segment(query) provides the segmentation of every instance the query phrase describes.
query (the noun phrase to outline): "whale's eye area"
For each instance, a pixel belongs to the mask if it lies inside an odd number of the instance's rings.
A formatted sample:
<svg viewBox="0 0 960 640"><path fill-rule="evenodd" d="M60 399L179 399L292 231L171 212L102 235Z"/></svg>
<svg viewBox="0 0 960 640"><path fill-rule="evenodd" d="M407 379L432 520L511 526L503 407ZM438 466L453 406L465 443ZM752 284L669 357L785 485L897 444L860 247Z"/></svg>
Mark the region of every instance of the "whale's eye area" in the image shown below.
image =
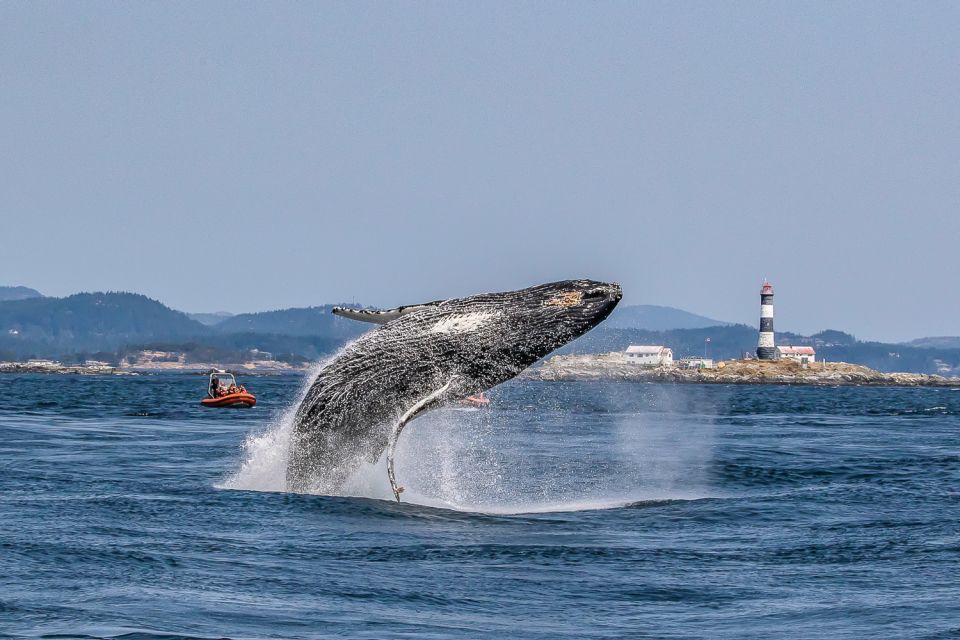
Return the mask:
<svg viewBox="0 0 960 640"><path fill-rule="evenodd" d="M546 306L571 307L580 304L583 298L583 293L579 291L570 291L561 293L543 303Z"/></svg>

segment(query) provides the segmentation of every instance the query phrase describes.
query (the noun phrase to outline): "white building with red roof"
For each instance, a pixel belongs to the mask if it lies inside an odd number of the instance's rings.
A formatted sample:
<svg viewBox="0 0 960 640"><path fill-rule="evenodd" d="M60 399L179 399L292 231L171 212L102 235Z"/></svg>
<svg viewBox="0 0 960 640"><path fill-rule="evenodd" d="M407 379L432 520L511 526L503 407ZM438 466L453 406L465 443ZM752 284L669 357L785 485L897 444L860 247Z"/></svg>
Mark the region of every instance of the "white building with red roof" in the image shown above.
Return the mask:
<svg viewBox="0 0 960 640"><path fill-rule="evenodd" d="M814 348L809 346L776 346L776 357L779 359L790 359L795 360L801 363L811 363L815 362L816 352Z"/></svg>

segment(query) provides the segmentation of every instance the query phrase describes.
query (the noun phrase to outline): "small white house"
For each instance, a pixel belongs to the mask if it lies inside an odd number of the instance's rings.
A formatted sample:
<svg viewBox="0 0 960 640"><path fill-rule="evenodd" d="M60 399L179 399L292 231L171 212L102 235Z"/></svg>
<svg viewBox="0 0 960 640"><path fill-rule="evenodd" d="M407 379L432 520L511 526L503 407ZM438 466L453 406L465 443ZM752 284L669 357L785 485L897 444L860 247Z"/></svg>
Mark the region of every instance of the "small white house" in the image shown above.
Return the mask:
<svg viewBox="0 0 960 640"><path fill-rule="evenodd" d="M673 362L673 354L672 349L662 346L634 345L630 345L624 353L625 362L646 366L672 366Z"/></svg>
<svg viewBox="0 0 960 640"><path fill-rule="evenodd" d="M797 361L803 364L811 363L815 362L815 357L816 353L814 347L804 346L797 347L793 346L778 346L776 349L776 357L782 359L789 359Z"/></svg>

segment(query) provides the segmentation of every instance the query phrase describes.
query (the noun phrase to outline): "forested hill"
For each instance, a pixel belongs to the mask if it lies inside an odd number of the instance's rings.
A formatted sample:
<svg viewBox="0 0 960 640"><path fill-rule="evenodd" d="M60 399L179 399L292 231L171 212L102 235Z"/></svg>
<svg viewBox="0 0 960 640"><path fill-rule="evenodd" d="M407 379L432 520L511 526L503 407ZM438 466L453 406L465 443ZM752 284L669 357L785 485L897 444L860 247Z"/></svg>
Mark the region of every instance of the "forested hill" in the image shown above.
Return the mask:
<svg viewBox="0 0 960 640"><path fill-rule="evenodd" d="M211 329L156 301L139 294L110 292L76 294L65 298L32 298L0 303L0 354L11 353L19 357L26 355L46 356L79 351L112 351L132 342L151 340L177 340L201 338L210 334Z"/></svg>
<svg viewBox="0 0 960 640"><path fill-rule="evenodd" d="M78 294L63 298L38 297L0 302L0 360L16 360L34 357L75 359L80 355L115 361L127 351L142 348L165 349L203 355L216 361L218 355L234 357L239 353L258 349L294 359L314 359L331 352L374 326L334 316L331 305L238 315L223 319L212 326L207 313L201 322L145 296L131 293L100 292Z"/></svg>
<svg viewBox="0 0 960 640"><path fill-rule="evenodd" d="M8 301L21 300L25 299L43 297L41 293L33 289L22 286L0 286L0 301Z"/></svg>
<svg viewBox="0 0 960 640"><path fill-rule="evenodd" d="M715 326L725 326L729 323L702 316L673 307L654 305L619 305L602 326L620 329L644 329L657 331L675 329L691 329Z"/></svg>
<svg viewBox="0 0 960 640"><path fill-rule="evenodd" d="M333 304L313 307L296 308L254 313L239 314L226 319L216 325L217 330L224 333L262 333L301 337L314 336L344 340L352 339L375 326L370 324L347 319L332 314Z"/></svg>

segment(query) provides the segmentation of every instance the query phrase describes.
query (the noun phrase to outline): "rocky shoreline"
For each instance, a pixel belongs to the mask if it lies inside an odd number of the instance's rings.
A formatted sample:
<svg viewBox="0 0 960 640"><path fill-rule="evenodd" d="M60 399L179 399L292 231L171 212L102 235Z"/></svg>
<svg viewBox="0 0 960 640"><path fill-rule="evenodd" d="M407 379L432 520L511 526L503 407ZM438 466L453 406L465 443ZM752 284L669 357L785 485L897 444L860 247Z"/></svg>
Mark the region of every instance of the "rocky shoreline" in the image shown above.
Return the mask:
<svg viewBox="0 0 960 640"><path fill-rule="evenodd" d="M0 373L33 373L56 374L89 375L136 375L136 372L126 371L110 366L97 365L93 366L79 365L63 365L59 363L45 364L35 364L19 362L0 362Z"/></svg>
<svg viewBox="0 0 960 640"><path fill-rule="evenodd" d="M0 362L0 373L27 374L92 375L132 375L168 373L205 374L215 369L229 371L236 374L259 375L300 374L307 370L307 367L296 367L279 363L269 363L273 366L250 365L252 363L233 364L197 363L182 365L175 363L162 363L158 365L123 365L118 367L106 365L65 365L55 362L39 364L20 362Z"/></svg>
<svg viewBox="0 0 960 640"><path fill-rule="evenodd" d="M935 375L908 373L883 373L862 366L843 363L816 363L805 366L791 360L762 361L754 360L734 360L721 362L713 369L682 369L675 367L644 367L626 362L620 353L556 356L544 362L541 366L529 369L521 375L526 379L548 381L607 381L692 384L756 384L834 386L905 386L960 387L960 378L947 378Z"/></svg>
<svg viewBox="0 0 960 640"><path fill-rule="evenodd" d="M521 379L545 381L605 381L692 384L760 384L828 386L863 386L960 387L960 378L947 378L936 375L909 373L883 373L859 365L819 362L805 367L795 361L785 360L772 361L734 360L721 362L713 369L681 369L677 367L644 367L625 361L621 353L554 356L539 366L528 369L520 375ZM30 373L88 375L134 375L167 372L192 373L205 373L213 369L223 369L248 375L274 375L284 373L303 373L303 368L273 363L267 367L252 366L248 363L237 365L198 363L187 365L166 362L163 366L144 366L64 365L52 362L40 364L17 362L0 362L0 373Z"/></svg>

